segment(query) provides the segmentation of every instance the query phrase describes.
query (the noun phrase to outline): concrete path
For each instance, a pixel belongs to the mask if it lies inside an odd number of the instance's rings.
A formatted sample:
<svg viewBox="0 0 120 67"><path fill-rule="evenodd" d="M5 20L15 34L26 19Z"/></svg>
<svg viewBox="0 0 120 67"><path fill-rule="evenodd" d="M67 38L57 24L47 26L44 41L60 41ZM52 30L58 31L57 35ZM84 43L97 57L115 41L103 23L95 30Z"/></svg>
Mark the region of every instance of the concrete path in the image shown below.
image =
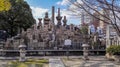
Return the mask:
<svg viewBox="0 0 120 67"><path fill-rule="evenodd" d="M49 67L65 67L63 63L60 58L53 58L49 59Z"/></svg>

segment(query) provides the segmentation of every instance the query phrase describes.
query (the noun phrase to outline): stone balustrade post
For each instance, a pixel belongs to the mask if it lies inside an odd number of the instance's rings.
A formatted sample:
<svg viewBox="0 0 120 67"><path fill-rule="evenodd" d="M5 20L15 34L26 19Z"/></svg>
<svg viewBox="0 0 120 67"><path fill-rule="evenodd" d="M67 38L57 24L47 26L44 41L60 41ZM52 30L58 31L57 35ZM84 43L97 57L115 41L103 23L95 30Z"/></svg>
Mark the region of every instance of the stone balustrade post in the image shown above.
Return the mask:
<svg viewBox="0 0 120 67"><path fill-rule="evenodd" d="M19 61L22 62L26 61L26 45L20 45L19 48L20 56Z"/></svg>
<svg viewBox="0 0 120 67"><path fill-rule="evenodd" d="M82 45L83 49L83 52L84 60L89 60L88 56L89 52L89 48L88 50L89 45L88 44L84 44Z"/></svg>

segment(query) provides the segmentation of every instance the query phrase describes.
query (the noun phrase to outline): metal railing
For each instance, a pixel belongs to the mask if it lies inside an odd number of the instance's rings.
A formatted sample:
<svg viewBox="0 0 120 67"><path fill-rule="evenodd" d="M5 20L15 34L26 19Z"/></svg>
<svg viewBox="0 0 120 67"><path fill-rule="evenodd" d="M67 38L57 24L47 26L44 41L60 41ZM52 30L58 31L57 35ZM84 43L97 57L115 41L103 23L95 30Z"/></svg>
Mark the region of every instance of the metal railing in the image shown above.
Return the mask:
<svg viewBox="0 0 120 67"><path fill-rule="evenodd" d="M32 55L36 56L37 55L45 55L43 56L48 55L66 55L67 50L68 52L67 48L68 50L67 46L65 46L63 42L59 43L55 41L56 42L51 42L47 43L43 42L34 42L28 43L27 48L26 47L27 54L28 56ZM16 41L12 41L12 43L6 46L4 43L1 43L2 47L1 45L0 51L0 55L3 56L12 56L10 55L15 56L19 56L19 48L18 47L20 43L19 41L15 40ZM82 55L83 49L82 44L84 43L80 42L72 42L72 44L69 48L69 51L70 55ZM98 52L99 53L104 53L105 51L105 47L106 49L105 45L100 44L93 47L95 48L93 49L91 44L88 45L90 45L89 48L90 54L92 54L92 55Z"/></svg>
<svg viewBox="0 0 120 67"><path fill-rule="evenodd" d="M35 43L32 43L26 46L28 47L25 49L32 50L43 50L47 49L56 50L62 50L68 48L63 44L57 45L57 43L46 44L45 42L39 42ZM69 49L74 50L82 50L82 42L73 42ZM16 47L16 44L12 44L11 46L7 46L3 45L2 44L1 49L10 50L18 50L18 44ZM96 45L95 44L94 49L105 49L106 48L105 45L99 44L101 45ZM93 49L91 44L89 47L89 49ZM14 45L15 45L15 46L14 47Z"/></svg>

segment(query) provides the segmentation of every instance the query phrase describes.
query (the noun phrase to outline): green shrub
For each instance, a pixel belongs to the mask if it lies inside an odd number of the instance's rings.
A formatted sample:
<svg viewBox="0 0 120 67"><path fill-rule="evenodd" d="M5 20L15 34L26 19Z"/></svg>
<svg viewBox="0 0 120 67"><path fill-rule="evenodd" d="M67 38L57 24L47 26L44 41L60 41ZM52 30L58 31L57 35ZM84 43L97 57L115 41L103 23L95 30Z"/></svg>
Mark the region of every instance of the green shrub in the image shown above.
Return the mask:
<svg viewBox="0 0 120 67"><path fill-rule="evenodd" d="M120 45L112 45L106 49L107 53L109 53L115 55L120 55Z"/></svg>

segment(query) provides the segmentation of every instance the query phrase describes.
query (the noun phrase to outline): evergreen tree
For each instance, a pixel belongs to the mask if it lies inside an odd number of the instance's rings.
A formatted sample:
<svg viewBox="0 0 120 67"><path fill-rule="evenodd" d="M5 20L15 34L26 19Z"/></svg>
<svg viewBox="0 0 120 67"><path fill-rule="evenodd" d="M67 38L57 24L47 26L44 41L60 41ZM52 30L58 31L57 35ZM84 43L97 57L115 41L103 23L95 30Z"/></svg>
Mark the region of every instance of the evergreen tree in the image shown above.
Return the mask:
<svg viewBox="0 0 120 67"><path fill-rule="evenodd" d="M9 33L9 35L13 36L17 34L17 33L23 29L25 30L30 27L35 23L35 19L33 17L32 12L29 5L27 4L28 3L23 0L10 0L11 5L11 9L8 11L1 12L0 15L1 16L0 19L0 29L5 30Z"/></svg>

